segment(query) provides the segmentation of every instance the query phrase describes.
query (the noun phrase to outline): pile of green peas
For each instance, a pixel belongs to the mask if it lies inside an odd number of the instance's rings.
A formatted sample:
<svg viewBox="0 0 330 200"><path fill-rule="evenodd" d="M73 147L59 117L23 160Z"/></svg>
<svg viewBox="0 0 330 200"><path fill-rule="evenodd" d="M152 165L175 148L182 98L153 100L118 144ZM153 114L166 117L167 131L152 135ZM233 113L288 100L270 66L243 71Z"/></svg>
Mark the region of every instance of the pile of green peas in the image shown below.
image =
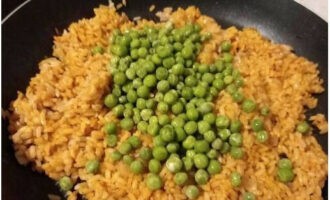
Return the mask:
<svg viewBox="0 0 330 200"><path fill-rule="evenodd" d="M241 103L246 112L251 112L257 107L251 99L246 100L239 89L244 84L239 72L232 66L233 56L230 52L231 46L230 41L224 41L220 47L222 52L220 58L210 65L203 64L196 62L196 58L202 47L202 42L211 36L207 34L203 36L200 32L200 26L196 24L189 24L181 28L174 28L171 24L158 28L149 27L139 30L131 30L124 32L117 31L112 35L110 49L112 56L110 68L113 84L111 93L105 97L104 103L120 121L119 126L123 130L131 131L136 129L143 133L153 135L153 148L141 147L141 142L139 138L133 135L127 140L117 145L118 138L109 127L117 126L112 121L104 126L107 133L107 143L109 147L118 147L109 156L115 161L123 160L129 167L132 172L137 174L149 171L146 181L147 186L152 190L159 189L164 185L159 175L163 165L174 174L174 181L177 185L184 186L188 183L189 176L193 176L196 184L201 185L206 184L211 176L221 172L221 164L217 159L220 154L230 153L233 158L239 159L244 156L241 131L242 123L238 120L232 120L224 115L216 116L213 112L213 100L223 89L231 95L234 101ZM185 187L185 195L191 199L197 198L199 191L198 187L191 185Z"/></svg>

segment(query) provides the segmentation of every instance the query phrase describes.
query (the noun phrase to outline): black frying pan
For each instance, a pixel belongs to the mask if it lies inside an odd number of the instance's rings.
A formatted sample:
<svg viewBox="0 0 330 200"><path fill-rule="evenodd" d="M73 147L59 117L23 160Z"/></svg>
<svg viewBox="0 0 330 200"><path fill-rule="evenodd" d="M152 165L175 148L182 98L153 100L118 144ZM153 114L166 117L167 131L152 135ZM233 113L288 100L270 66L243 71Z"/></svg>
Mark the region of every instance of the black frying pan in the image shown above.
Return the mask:
<svg viewBox="0 0 330 200"><path fill-rule="evenodd" d="M224 27L234 25L238 27L255 27L265 36L276 42L288 44L294 47L297 54L305 57L319 64L320 76L325 80L324 87L327 88L328 72L327 63L328 47L328 34L327 23L303 7L291 0L266 1L262 0L229 0L207 1L195 0L191 1L159 0L128 0L128 6L123 9L130 17L139 16L150 18L154 18L152 14L148 12L148 8L151 4L155 4L157 9L167 6L176 7L180 6L197 5L203 13L213 17ZM17 90L25 91L30 79L38 72L38 62L45 57L51 55L52 49L52 38L55 34L55 28L61 31L72 22L84 17L93 17L93 8L102 3L106 4L107 0L47 0L31 0L17 12L5 21L2 25L2 108L7 109L10 102L15 99ZM6 200L37 200L48 199L47 194L61 194L52 180L41 174L34 172L28 167L21 166L17 163L8 137L7 122L2 119L2 198ZM328 115L328 106L327 102L328 90L318 96L319 102L318 107L308 112L308 116L317 113ZM328 149L327 136L315 134L324 151ZM328 199L327 183L323 190L323 198ZM4 8L5 13L9 8Z"/></svg>

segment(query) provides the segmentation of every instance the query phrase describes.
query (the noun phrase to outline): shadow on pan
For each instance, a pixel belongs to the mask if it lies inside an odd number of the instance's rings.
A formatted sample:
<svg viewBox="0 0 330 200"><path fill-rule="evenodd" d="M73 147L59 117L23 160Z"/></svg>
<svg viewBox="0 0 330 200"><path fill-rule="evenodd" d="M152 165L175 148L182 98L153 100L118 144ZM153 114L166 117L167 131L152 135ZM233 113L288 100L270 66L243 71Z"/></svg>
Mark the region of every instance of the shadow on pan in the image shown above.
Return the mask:
<svg viewBox="0 0 330 200"><path fill-rule="evenodd" d="M131 17L138 16L154 19L154 14L148 11L149 5L156 4L156 11L167 6L173 7L195 5L199 7L202 12L214 18L224 27L233 25L239 27L255 27L265 36L278 43L285 43L294 47L297 54L306 57L319 64L320 76L326 81L328 72L327 66L328 44L328 34L327 23L306 9L290 0L278 0L275 5L270 1L221 0L215 1L197 1L153 0L141 1L128 1L128 6L122 10ZM56 34L55 28L61 31L71 23L81 18L93 16L93 8L101 4L107 4L107 1L53 0L32 0L5 22L2 26L2 45L3 50L2 69L2 108L7 109L10 102L16 98L17 90L24 91L31 77L38 72L38 61L50 55L52 51L52 37ZM29 168L21 166L16 162L11 144L8 138L7 121L2 120L2 191L2 198L6 200L21 200L48 199L47 194L61 194L54 182L45 176L33 171ZM327 91L317 96L319 100L318 107L308 112L307 116L316 113L322 113L328 116ZM324 151L328 150L327 135L315 134ZM324 199L328 199L327 182L322 192ZM327 81L324 85L327 89Z"/></svg>

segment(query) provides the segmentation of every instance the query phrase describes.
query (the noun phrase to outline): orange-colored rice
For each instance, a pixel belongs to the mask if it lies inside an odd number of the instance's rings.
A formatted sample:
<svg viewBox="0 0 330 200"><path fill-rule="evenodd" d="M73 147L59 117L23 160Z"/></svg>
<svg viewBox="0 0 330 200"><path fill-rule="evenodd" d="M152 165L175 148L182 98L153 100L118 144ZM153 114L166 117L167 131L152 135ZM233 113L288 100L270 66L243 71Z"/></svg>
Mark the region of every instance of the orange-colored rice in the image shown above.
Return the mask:
<svg viewBox="0 0 330 200"><path fill-rule="evenodd" d="M124 164L111 162L106 155L114 149L106 147L102 126L106 121L115 120L112 115L103 105L103 97L109 90L110 77L107 68L110 57L108 53L100 55L92 55L90 49L96 45L107 46L111 31L116 28L125 29L134 25L126 16L116 13L115 9L107 6L101 6L95 10L96 17L89 19L84 19L72 24L62 35L54 38L53 57L41 61L39 65L40 71L31 81L25 94L19 92L16 100L12 102L9 128L18 162L24 165L32 162L33 168L56 180L65 175L75 180L79 178L81 182L75 185L74 190L68 193L68 199L75 200L79 194L88 199L100 200L105 199L185 199L182 189L174 184L171 174L164 168L161 173L165 183L163 189L153 192L147 189L144 181L145 175L133 175ZM234 27L223 29L211 18L201 14L197 8L190 7L186 9L179 9L167 17L177 26L181 26L186 22L198 22L202 27L202 31L213 33L212 39L206 43L199 57L200 62L211 63L218 55L218 46L224 39L230 39L233 44L232 52L236 55L234 63L245 79L244 94L259 104L269 106L272 114L264 119L266 128L271 136L268 144L256 143L248 122L257 114L244 114L225 92L220 93L216 103L216 112L240 119L245 127L243 132L245 156L243 160L235 160L227 155L219 158L224 165L221 173L212 177L208 184L202 186L203 191L198 199L240 199L244 191L253 192L258 199L322 199L321 191L327 176L327 156L312 135L304 136L294 131L297 122L305 119L304 106L311 108L316 106L318 100L311 95L323 91L318 74L317 65L291 52L287 46L275 44L264 38L255 29L238 30ZM293 163L296 176L292 183L284 184L276 180L276 165L281 153L286 154ZM85 172L84 167L87 161L94 158L101 160L100 173L93 175ZM233 188L230 183L229 175L235 169L243 175L243 181L241 187ZM151 146L151 137L137 133L142 137L144 145ZM121 141L132 134L123 130L120 134ZM142 20L140 26L147 22Z"/></svg>

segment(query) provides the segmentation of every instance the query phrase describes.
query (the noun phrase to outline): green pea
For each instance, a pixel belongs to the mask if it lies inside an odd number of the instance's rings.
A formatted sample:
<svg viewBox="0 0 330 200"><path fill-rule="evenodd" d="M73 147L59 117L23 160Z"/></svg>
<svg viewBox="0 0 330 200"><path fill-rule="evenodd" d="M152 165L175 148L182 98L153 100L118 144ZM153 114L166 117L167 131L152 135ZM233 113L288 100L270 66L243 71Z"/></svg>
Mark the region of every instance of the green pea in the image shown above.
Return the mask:
<svg viewBox="0 0 330 200"><path fill-rule="evenodd" d="M108 147L113 147L117 145L118 139L117 135L111 134L112 135L107 135L106 138L106 143Z"/></svg>
<svg viewBox="0 0 330 200"><path fill-rule="evenodd" d="M137 102L136 101L138 96L136 91L132 90L129 90L128 94L127 92L127 98L128 102L133 103Z"/></svg>
<svg viewBox="0 0 330 200"><path fill-rule="evenodd" d="M73 184L70 178L66 176L65 176L61 178L58 182L60 189L65 192L69 191L73 188Z"/></svg>
<svg viewBox="0 0 330 200"><path fill-rule="evenodd" d="M137 78L133 80L132 84L135 89L136 89L143 85L142 79L141 78Z"/></svg>
<svg viewBox="0 0 330 200"><path fill-rule="evenodd" d="M143 172L144 168L142 161L138 160L133 161L130 165L130 169L132 173L133 172L135 174L141 174Z"/></svg>
<svg viewBox="0 0 330 200"><path fill-rule="evenodd" d="M156 102L155 100L150 98L150 100L149 98L146 102L146 107L149 109L154 109L155 108L157 103Z"/></svg>
<svg viewBox="0 0 330 200"><path fill-rule="evenodd" d="M186 139L187 136L183 128L179 127L175 127L176 139L176 140L180 142Z"/></svg>
<svg viewBox="0 0 330 200"><path fill-rule="evenodd" d="M231 43L229 42L231 41L225 41L221 43L221 49L223 52L227 52L230 51L230 50L232 47Z"/></svg>
<svg viewBox="0 0 330 200"><path fill-rule="evenodd" d="M230 149L230 146L228 142L223 142L222 146L220 150L221 153L224 154L230 151L231 147Z"/></svg>
<svg viewBox="0 0 330 200"><path fill-rule="evenodd" d="M109 108L112 108L116 106L118 102L118 100L116 96L112 94L110 94L106 96L104 100L104 104Z"/></svg>
<svg viewBox="0 0 330 200"><path fill-rule="evenodd" d="M189 100L193 98L194 97L193 90L192 88L188 87L183 87L181 93L182 97L187 100Z"/></svg>
<svg viewBox="0 0 330 200"><path fill-rule="evenodd" d="M244 192L243 199L244 200L255 200L255 195L253 193L247 192L245 194Z"/></svg>
<svg viewBox="0 0 330 200"><path fill-rule="evenodd" d="M177 86L179 82L179 77L176 75L172 73L170 75L169 73L168 80L169 84L174 87L175 86Z"/></svg>
<svg viewBox="0 0 330 200"><path fill-rule="evenodd" d="M143 109L140 113L141 117L144 121L148 121L153 114L153 110L151 109Z"/></svg>
<svg viewBox="0 0 330 200"><path fill-rule="evenodd" d="M222 72L223 71L225 66L224 67L224 62L221 60L217 60L215 63L215 64L217 71L218 72Z"/></svg>
<svg viewBox="0 0 330 200"><path fill-rule="evenodd" d="M132 135L134 136L130 136L128 139L129 144L130 143L133 148L139 148L142 144L141 139L140 141L139 137Z"/></svg>
<svg viewBox="0 0 330 200"><path fill-rule="evenodd" d="M139 58L138 49L131 49L130 53L131 57L131 58L135 60Z"/></svg>
<svg viewBox="0 0 330 200"><path fill-rule="evenodd" d="M167 125L163 127L160 130L160 135L163 140L163 141L168 142L170 142L174 140L175 138L175 133L173 127L171 125Z"/></svg>
<svg viewBox="0 0 330 200"><path fill-rule="evenodd" d="M167 144L166 148L169 153L175 153L179 150L180 146L179 143L173 142L168 144Z"/></svg>
<svg viewBox="0 0 330 200"><path fill-rule="evenodd" d="M173 48L177 51L181 51L183 47L183 46L180 42L176 42L173 44Z"/></svg>
<svg viewBox="0 0 330 200"><path fill-rule="evenodd" d="M148 60L146 60L144 64L144 69L145 67L146 71L150 73L155 71L156 67L155 69L155 64L152 62ZM156 75L151 75L154 76Z"/></svg>
<svg viewBox="0 0 330 200"><path fill-rule="evenodd" d="M122 154L118 151L113 151L115 152L111 152L110 157L113 161L118 161L122 158Z"/></svg>
<svg viewBox="0 0 330 200"><path fill-rule="evenodd" d="M113 112L115 116L119 117L123 115L124 109L124 105L117 105L117 106L113 108L112 112Z"/></svg>
<svg viewBox="0 0 330 200"><path fill-rule="evenodd" d="M182 56L183 58L187 59L192 58L193 54L193 50L191 48L187 47L183 47L182 52L181 50Z"/></svg>
<svg viewBox="0 0 330 200"><path fill-rule="evenodd" d="M279 168L277 171L277 176L279 180L280 181L284 183L287 183L293 181L294 175L293 171L291 170L293 169L283 168Z"/></svg>
<svg viewBox="0 0 330 200"><path fill-rule="evenodd" d="M173 105L177 100L177 96L174 92L170 91L166 93L164 97L164 102L170 105Z"/></svg>
<svg viewBox="0 0 330 200"><path fill-rule="evenodd" d="M223 89L225 84L223 80L221 78L217 78L212 82L212 86L216 88L218 90L222 90Z"/></svg>
<svg viewBox="0 0 330 200"><path fill-rule="evenodd" d="M187 122L184 126L184 128L185 132L189 135L193 134L197 131L198 127L197 123L194 121L191 121Z"/></svg>
<svg viewBox="0 0 330 200"><path fill-rule="evenodd" d="M205 97L207 91L204 86L198 85L193 89L194 96L195 95L197 97L201 98Z"/></svg>
<svg viewBox="0 0 330 200"><path fill-rule="evenodd" d="M224 52L223 54L223 58L224 62L226 62L227 63L232 62L233 58L233 57L230 53Z"/></svg>
<svg viewBox="0 0 330 200"><path fill-rule="evenodd" d="M174 103L174 104L171 108L172 113L176 115L181 114L179 113L183 112L184 108L181 102L178 102Z"/></svg>
<svg viewBox="0 0 330 200"><path fill-rule="evenodd" d="M233 91L232 97L234 101L239 103L243 101L244 99L244 95L239 91L235 91L234 93Z"/></svg>
<svg viewBox="0 0 330 200"><path fill-rule="evenodd" d="M194 145L194 149L196 153L205 153L209 151L210 149L208 142L205 140L197 140Z"/></svg>
<svg viewBox="0 0 330 200"><path fill-rule="evenodd" d="M197 187L194 185L191 185L187 186L185 190L185 194L188 198L189 199L196 199L199 195L199 191L198 187Z"/></svg>
<svg viewBox="0 0 330 200"><path fill-rule="evenodd" d="M159 161L155 159L151 159L149 162L148 167L149 171L156 174L160 172L162 168L162 166L160 162L161 161Z"/></svg>
<svg viewBox="0 0 330 200"><path fill-rule="evenodd" d="M161 178L159 178L161 177L155 174L149 174L147 177L146 183L148 188L151 190L156 190L160 189L163 185L163 182Z"/></svg>
<svg viewBox="0 0 330 200"><path fill-rule="evenodd" d="M143 83L144 85L150 88L155 87L157 83L157 80L155 75L148 75L144 78Z"/></svg>
<svg viewBox="0 0 330 200"><path fill-rule="evenodd" d="M141 44L141 43L139 39L133 39L130 44L130 47L133 48L138 48Z"/></svg>
<svg viewBox="0 0 330 200"><path fill-rule="evenodd" d="M157 110L161 113L167 113L169 109L169 107L167 103L163 102L159 102L157 106Z"/></svg>
<svg viewBox="0 0 330 200"><path fill-rule="evenodd" d="M194 164L193 162L193 158L187 157L183 157L182 159L184 167L184 168L186 171L190 171L192 168Z"/></svg>
<svg viewBox="0 0 330 200"><path fill-rule="evenodd" d="M249 113L253 112L256 108L256 104L253 100L249 99L245 99L242 104L242 108L244 112Z"/></svg>
<svg viewBox="0 0 330 200"><path fill-rule="evenodd" d="M98 54L103 54L104 53L104 49L100 46L95 46L91 51L93 55Z"/></svg>
<svg viewBox="0 0 330 200"><path fill-rule="evenodd" d="M123 161L126 165L130 166L131 164L134 160L132 156L128 155L124 155L123 157Z"/></svg>
<svg viewBox="0 0 330 200"><path fill-rule="evenodd" d="M165 146L166 144L162 139L160 135L158 135L153 138L153 142L154 146Z"/></svg>
<svg viewBox="0 0 330 200"><path fill-rule="evenodd" d="M285 158L283 158L279 160L278 163L278 168L282 169L280 168L292 169L292 163L289 159Z"/></svg>
<svg viewBox="0 0 330 200"><path fill-rule="evenodd" d="M230 137L231 133L229 129L221 129L218 134L220 138L224 141L225 141Z"/></svg>
<svg viewBox="0 0 330 200"><path fill-rule="evenodd" d="M216 138L212 143L211 145L213 149L218 150L220 150L223 144L223 141L221 139L217 138Z"/></svg>
<svg viewBox="0 0 330 200"><path fill-rule="evenodd" d="M149 97L150 91L148 87L144 85L140 86L137 90L137 95L142 98L145 98Z"/></svg>
<svg viewBox="0 0 330 200"><path fill-rule="evenodd" d="M205 121L199 121L198 124L198 131L200 134L204 134L205 133L211 129L211 127L209 123Z"/></svg>
<svg viewBox="0 0 330 200"><path fill-rule="evenodd" d="M188 177L187 173L183 172L180 172L176 173L174 177L174 181L177 185L181 186L183 185L187 182L188 178Z"/></svg>
<svg viewBox="0 0 330 200"><path fill-rule="evenodd" d="M210 162L207 169L208 173L211 175L217 174L221 172L222 168L220 162L217 160L210 160Z"/></svg>
<svg viewBox="0 0 330 200"><path fill-rule="evenodd" d="M231 182L232 186L237 187L239 187L241 184L241 177L240 173L239 173L235 171L236 172L232 172L231 175Z"/></svg>
<svg viewBox="0 0 330 200"><path fill-rule="evenodd" d="M264 143L268 140L269 136L267 131L263 130L262 131L258 131L256 134L256 138L258 142L263 143Z"/></svg>
<svg viewBox="0 0 330 200"><path fill-rule="evenodd" d="M203 120L207 122L211 125L213 125L215 123L216 119L216 118L215 114L211 113L208 113L203 116Z"/></svg>
<svg viewBox="0 0 330 200"><path fill-rule="evenodd" d="M252 120L251 125L252 129L256 132L260 131L264 129L264 125L262 120L258 118L256 118Z"/></svg>
<svg viewBox="0 0 330 200"><path fill-rule="evenodd" d="M146 100L142 98L138 98L136 102L136 107L141 110L146 108Z"/></svg>
<svg viewBox="0 0 330 200"><path fill-rule="evenodd" d="M156 78L159 80L166 80L168 77L168 70L166 68L160 67L156 69Z"/></svg>
<svg viewBox="0 0 330 200"><path fill-rule="evenodd" d="M147 131L150 135L154 136L158 135L160 128L158 124L159 123L150 123L148 126L147 130L149 131Z"/></svg>
<svg viewBox="0 0 330 200"><path fill-rule="evenodd" d="M152 152L150 148L146 147L142 147L139 152L139 157L143 160L150 160L152 156Z"/></svg>
<svg viewBox="0 0 330 200"><path fill-rule="evenodd" d="M186 152L186 156L192 158L196 155L196 152L194 150L190 149L189 148Z"/></svg>
<svg viewBox="0 0 330 200"><path fill-rule="evenodd" d="M198 67L198 72L201 73L207 73L209 71L209 67L205 64L200 64Z"/></svg>
<svg viewBox="0 0 330 200"><path fill-rule="evenodd" d="M217 127L222 129L227 128L230 124L230 120L227 116L223 115L221 115L217 117L216 120L216 125Z"/></svg>
<svg viewBox="0 0 330 200"><path fill-rule="evenodd" d="M187 118L192 121L196 121L198 119L199 115L199 113L197 109L195 109L191 108L192 109L188 109L186 112Z"/></svg>
<svg viewBox="0 0 330 200"><path fill-rule="evenodd" d="M175 63L175 59L172 57L167 57L169 58L165 58L162 63L165 68L170 69Z"/></svg>
<svg viewBox="0 0 330 200"><path fill-rule="evenodd" d="M238 87L240 87L244 85L244 79L240 77L239 77L234 80L234 84Z"/></svg>
<svg viewBox="0 0 330 200"><path fill-rule="evenodd" d="M169 45L165 45L167 46L158 46L156 49L156 51L159 57L161 58L165 58L171 55L173 50L173 47Z"/></svg>
<svg viewBox="0 0 330 200"><path fill-rule="evenodd" d="M190 149L194 148L195 142L196 142L196 138L193 136L189 136L183 141L182 146L186 149Z"/></svg>
<svg viewBox="0 0 330 200"><path fill-rule="evenodd" d="M212 83L214 79L214 75L213 74L208 72L209 73L204 73L202 76L202 81L209 83L207 84L212 84Z"/></svg>
<svg viewBox="0 0 330 200"><path fill-rule="evenodd" d="M209 142L207 143L212 143L216 138L216 133L215 135L214 131L210 130L208 131L203 134L205 141Z"/></svg>
<svg viewBox="0 0 330 200"><path fill-rule="evenodd" d="M209 102L203 102L205 103L201 103L198 107L198 111L203 115L204 115L208 113L212 112L213 106L213 104Z"/></svg>
<svg viewBox="0 0 330 200"><path fill-rule="evenodd" d="M110 123L106 123L104 126L104 129L107 134L116 134L117 130L116 124L113 122L108 122Z"/></svg>
<svg viewBox="0 0 330 200"><path fill-rule="evenodd" d="M126 75L122 72L118 72L114 74L113 80L115 84L120 85L124 85L126 83L127 79Z"/></svg>
<svg viewBox="0 0 330 200"><path fill-rule="evenodd" d="M127 55L128 51L128 50L126 46L118 45L112 45L111 48L111 52L115 55L123 57L123 56Z"/></svg>
<svg viewBox="0 0 330 200"><path fill-rule="evenodd" d="M166 165L167 169L171 172L173 173L177 173L178 172L182 169L183 165L183 164L180 158L173 156L171 156L168 160L167 158Z"/></svg>
<svg viewBox="0 0 330 200"><path fill-rule="evenodd" d="M195 180L197 184L202 185L206 184L209 179L209 176L206 170L202 169L198 169L196 173L195 174Z"/></svg>
<svg viewBox="0 0 330 200"><path fill-rule="evenodd" d="M197 85L198 81L194 76L190 75L191 76L187 76L185 79L185 83L188 87L192 87Z"/></svg>
<svg viewBox="0 0 330 200"><path fill-rule="evenodd" d="M135 80L134 79L136 76L136 72L134 68L130 68L126 70L125 74L127 78L127 79L131 80Z"/></svg>
<svg viewBox="0 0 330 200"><path fill-rule="evenodd" d="M267 107L262 107L260 111L261 113L261 115L266 116L268 116L270 112L269 108Z"/></svg>
<svg viewBox="0 0 330 200"><path fill-rule="evenodd" d="M138 50L138 54L140 58L145 58L147 55L148 54L148 50L144 47L140 47Z"/></svg>
<svg viewBox="0 0 330 200"><path fill-rule="evenodd" d="M125 130L129 131L133 128L134 124L133 120L130 118L125 118L121 120L120 123L121 128L123 128Z"/></svg>
<svg viewBox="0 0 330 200"><path fill-rule="evenodd" d="M158 160L161 161L165 160L168 156L168 153L165 147L161 146L157 146L153 148L152 153L153 157Z"/></svg>
<svg viewBox="0 0 330 200"><path fill-rule="evenodd" d="M237 147L240 147L242 145L242 141L243 139L241 134L239 133L234 133L230 135L229 140L230 145Z"/></svg>
<svg viewBox="0 0 330 200"><path fill-rule="evenodd" d="M297 127L296 128L297 131L304 134L307 133L309 133L307 132L311 129L310 128L309 124L305 121L298 123Z"/></svg>
<svg viewBox="0 0 330 200"><path fill-rule="evenodd" d="M171 125L176 128L177 127L183 127L185 123L185 120L181 117L176 117L172 119Z"/></svg>
<svg viewBox="0 0 330 200"><path fill-rule="evenodd" d="M240 159L244 156L244 152L242 148L238 147L236 147L232 146L230 149L230 153L233 158L236 159Z"/></svg>
<svg viewBox="0 0 330 200"><path fill-rule="evenodd" d="M230 125L230 131L236 133L240 132L242 127L242 122L241 124L240 120L233 120Z"/></svg>
<svg viewBox="0 0 330 200"><path fill-rule="evenodd" d="M194 165L197 167L195 168L202 169L203 169L207 167L209 163L209 161L208 157L204 154L198 153L200 154L196 154L193 159L194 163Z"/></svg>
<svg viewBox="0 0 330 200"><path fill-rule="evenodd" d="M211 159L216 159L219 155L217 151L218 150L212 149L207 152L207 156Z"/></svg>
<svg viewBox="0 0 330 200"><path fill-rule="evenodd" d="M151 58L151 60L154 64L159 65L163 62L162 61L160 57L156 54L153 54Z"/></svg>
<svg viewBox="0 0 330 200"><path fill-rule="evenodd" d="M98 160L94 159L89 161L86 163L86 164L85 168L88 173L92 173L93 174L97 173L97 170L98 172L100 166L100 162Z"/></svg>

